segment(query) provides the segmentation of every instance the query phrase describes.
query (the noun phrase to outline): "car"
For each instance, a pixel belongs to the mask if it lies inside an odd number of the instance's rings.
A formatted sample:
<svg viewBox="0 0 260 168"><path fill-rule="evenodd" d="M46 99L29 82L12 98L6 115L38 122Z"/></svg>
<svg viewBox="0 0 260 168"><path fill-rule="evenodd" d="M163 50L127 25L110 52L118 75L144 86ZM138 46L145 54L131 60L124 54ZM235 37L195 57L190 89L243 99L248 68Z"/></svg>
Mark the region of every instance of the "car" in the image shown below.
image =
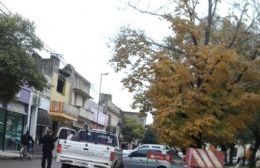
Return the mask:
<svg viewBox="0 0 260 168"><path fill-rule="evenodd" d="M179 158L177 154L175 156L170 153L168 153L168 151L163 149L143 148L139 149L137 149L133 151L127 155L124 156L123 159L124 168L144 168L142 167L149 168L164 168L183 167L183 163L181 158Z"/></svg>
<svg viewBox="0 0 260 168"><path fill-rule="evenodd" d="M132 150L123 150L123 156L125 156L132 152L136 150L143 149L159 149L166 150L170 150L171 148L166 145L158 144L143 144L138 147Z"/></svg>

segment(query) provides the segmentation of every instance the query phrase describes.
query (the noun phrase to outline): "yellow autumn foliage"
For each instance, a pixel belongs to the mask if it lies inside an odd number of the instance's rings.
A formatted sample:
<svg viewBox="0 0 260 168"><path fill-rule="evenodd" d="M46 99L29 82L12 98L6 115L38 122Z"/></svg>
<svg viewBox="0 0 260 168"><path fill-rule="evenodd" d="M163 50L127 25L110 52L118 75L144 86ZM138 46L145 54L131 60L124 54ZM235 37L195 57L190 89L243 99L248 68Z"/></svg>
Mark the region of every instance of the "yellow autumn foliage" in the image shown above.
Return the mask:
<svg viewBox="0 0 260 168"><path fill-rule="evenodd" d="M196 7L200 1L188 0L180 0L176 2L175 14L169 13L160 16L169 23L172 34L166 37L163 44L156 42L147 37L143 31L134 30L124 27L115 40L114 54L111 62L115 67L117 71L126 70L126 76L123 80L123 85L131 91L135 93L135 101L133 106L140 109L141 113L150 112L154 115L154 127L158 134L161 141L168 144L181 147L194 146L200 147L205 142L216 144L231 142L235 140L237 133L247 127L249 123L253 121L260 108L260 59L257 58L260 49L259 40L259 20L260 14L253 17L252 23L244 19L248 10L245 10L248 4L240 4L244 6L239 16L230 15L222 17L217 14L215 9L220 1L208 0L207 17L199 17L197 8ZM255 9L256 13L259 13L258 9Z"/></svg>

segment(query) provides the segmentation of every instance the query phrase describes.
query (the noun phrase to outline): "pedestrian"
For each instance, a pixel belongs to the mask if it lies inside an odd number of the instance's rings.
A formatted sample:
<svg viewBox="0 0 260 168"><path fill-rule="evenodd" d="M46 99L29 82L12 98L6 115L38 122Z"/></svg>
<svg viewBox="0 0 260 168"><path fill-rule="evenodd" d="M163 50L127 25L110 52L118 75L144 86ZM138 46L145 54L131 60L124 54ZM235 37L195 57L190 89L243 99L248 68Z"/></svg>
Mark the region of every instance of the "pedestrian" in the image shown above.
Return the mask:
<svg viewBox="0 0 260 168"><path fill-rule="evenodd" d="M33 147L34 143L34 141L31 135L30 136L28 129L25 134L23 134L21 138L21 142L23 146L25 149L26 155L29 151L30 154L31 147L31 143Z"/></svg>
<svg viewBox="0 0 260 168"><path fill-rule="evenodd" d="M42 168L45 168L46 161L47 159L47 168L51 168L52 160L52 152L54 148L55 145L54 144L57 139L58 138L53 138L52 134L52 130L50 129L48 129L46 134L40 139L40 144L42 144L42 160L41 164Z"/></svg>

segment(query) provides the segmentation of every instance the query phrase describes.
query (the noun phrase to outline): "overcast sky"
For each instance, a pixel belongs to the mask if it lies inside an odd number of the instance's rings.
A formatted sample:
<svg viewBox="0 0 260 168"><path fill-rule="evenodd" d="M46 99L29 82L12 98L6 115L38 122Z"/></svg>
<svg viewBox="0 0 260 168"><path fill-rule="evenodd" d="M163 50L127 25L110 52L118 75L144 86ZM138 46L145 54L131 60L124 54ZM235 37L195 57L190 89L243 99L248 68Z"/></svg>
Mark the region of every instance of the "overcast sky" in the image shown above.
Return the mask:
<svg viewBox="0 0 260 168"><path fill-rule="evenodd" d="M79 73L91 82L91 95L97 103L101 73L108 72L109 76L103 76L102 88L102 92L112 94L113 98L113 102L123 110L131 111L132 95L125 90L120 82L124 74L116 74L108 62L112 55L112 50L107 45L111 45L110 40L119 30L123 26L129 26L133 28L144 30L148 35L156 40L160 40L164 35L169 34L168 24L160 20L154 16L141 14L127 5L127 0L40 0L0 0L5 5L14 13L18 13L34 22L36 26L36 33L44 43L57 53L62 54L66 63L72 64ZM142 9L155 9L168 3L168 0L135 0ZM205 5L207 5L207 0L202 0L199 12L207 12ZM227 11L227 6L223 5L218 8L222 11ZM152 122L151 116L148 117L148 123ZM225 2L232 1L227 0Z"/></svg>
<svg viewBox="0 0 260 168"><path fill-rule="evenodd" d="M106 45L110 44L110 38L114 37L122 26L128 26L145 30L149 35L159 40L163 34L167 33L167 24L163 23L154 16L144 15L128 7L124 0L71 0L5 0L1 0L2 3L14 13L18 13L34 22L36 26L36 33L44 43L56 52L63 55L65 62L73 65L78 72L92 83L91 95L97 103L100 77L101 72L108 72L109 76L103 76L102 88L102 92L112 94L113 98L113 102L123 110L131 111L132 95L125 90L120 82L122 78L122 74L115 74L108 61L112 56L112 50ZM149 8L152 4L150 3L144 3ZM151 117L148 118L148 124L152 122ZM163 0L159 2L162 4Z"/></svg>

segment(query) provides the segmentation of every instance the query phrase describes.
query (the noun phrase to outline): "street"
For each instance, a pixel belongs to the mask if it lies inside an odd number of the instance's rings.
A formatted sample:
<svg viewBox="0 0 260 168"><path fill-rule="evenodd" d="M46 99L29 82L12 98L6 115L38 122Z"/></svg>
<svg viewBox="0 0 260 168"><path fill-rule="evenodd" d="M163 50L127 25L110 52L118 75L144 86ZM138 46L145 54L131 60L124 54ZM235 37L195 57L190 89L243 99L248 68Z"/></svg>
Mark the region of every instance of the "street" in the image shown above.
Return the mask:
<svg viewBox="0 0 260 168"><path fill-rule="evenodd" d="M41 166L41 159L39 158L40 159L24 160L26 161L16 160L0 160L0 168L40 168ZM52 163L52 168L61 168L60 163L56 163L56 162L54 159Z"/></svg>

